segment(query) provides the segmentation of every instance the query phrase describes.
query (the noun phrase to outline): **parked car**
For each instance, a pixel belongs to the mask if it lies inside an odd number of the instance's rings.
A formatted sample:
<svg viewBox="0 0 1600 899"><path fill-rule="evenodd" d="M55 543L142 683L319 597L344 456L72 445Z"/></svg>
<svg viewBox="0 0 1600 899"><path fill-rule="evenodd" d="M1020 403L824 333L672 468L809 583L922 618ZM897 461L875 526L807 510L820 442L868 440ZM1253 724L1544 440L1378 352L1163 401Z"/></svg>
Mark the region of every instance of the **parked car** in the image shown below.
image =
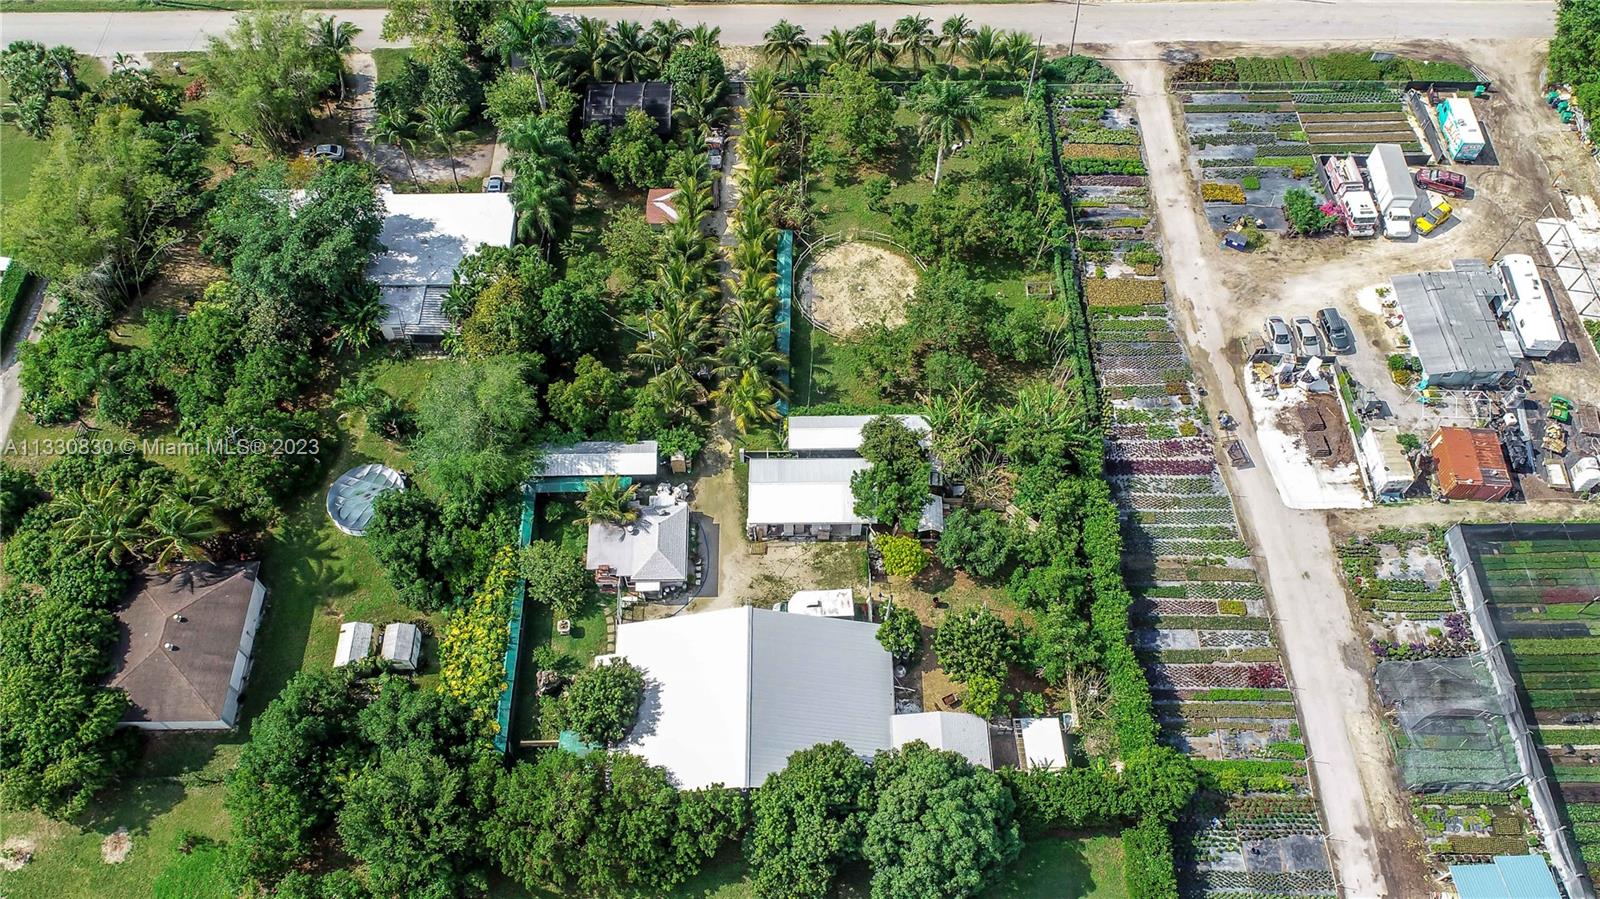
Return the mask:
<svg viewBox="0 0 1600 899"><path fill-rule="evenodd" d="M1315 356L1320 356L1324 353L1320 335L1313 320L1309 317L1302 316L1294 319L1294 327L1302 355Z"/></svg>
<svg viewBox="0 0 1600 899"><path fill-rule="evenodd" d="M1431 168L1425 168L1418 171L1416 177L1417 185L1451 197L1459 197L1464 196L1467 184L1465 175L1443 169Z"/></svg>
<svg viewBox="0 0 1600 899"><path fill-rule="evenodd" d="M342 145L334 144L322 144L316 146L311 153L312 159L332 161L341 161L346 157L345 149Z"/></svg>
<svg viewBox="0 0 1600 899"><path fill-rule="evenodd" d="M1332 352L1341 354L1353 352L1355 348L1353 336L1348 326L1336 308L1328 307L1317 312L1317 318L1326 337L1327 345Z"/></svg>
<svg viewBox="0 0 1600 899"><path fill-rule="evenodd" d="M1441 201L1438 205L1416 220L1416 227L1420 234L1428 234L1432 232L1449 219L1453 211L1448 201Z"/></svg>
<svg viewBox="0 0 1600 899"><path fill-rule="evenodd" d="M491 175L484 181L483 188L484 192L491 193L505 193L509 186L502 175Z"/></svg>
<svg viewBox="0 0 1600 899"><path fill-rule="evenodd" d="M724 146L726 139L726 134L721 128L711 130L707 137L708 161L711 168L714 172L718 172L723 168L724 154Z"/></svg>
<svg viewBox="0 0 1600 899"><path fill-rule="evenodd" d="M1268 345L1269 351L1279 354L1292 354L1294 350L1294 341L1291 330L1283 318L1279 316L1271 316L1264 321L1264 332Z"/></svg>

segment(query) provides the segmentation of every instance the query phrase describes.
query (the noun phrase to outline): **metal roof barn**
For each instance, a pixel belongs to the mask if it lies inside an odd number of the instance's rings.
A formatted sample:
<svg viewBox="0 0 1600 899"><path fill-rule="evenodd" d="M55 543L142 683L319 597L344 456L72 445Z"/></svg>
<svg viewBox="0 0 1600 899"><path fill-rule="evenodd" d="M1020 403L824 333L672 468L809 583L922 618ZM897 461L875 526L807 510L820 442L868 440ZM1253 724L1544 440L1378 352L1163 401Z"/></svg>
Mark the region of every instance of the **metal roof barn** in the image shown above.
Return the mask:
<svg viewBox="0 0 1600 899"><path fill-rule="evenodd" d="M1516 369L1492 309L1505 294L1500 279L1490 273L1486 264L1476 260L1455 260L1453 271L1420 273L1394 277L1390 280L1413 350L1423 365L1426 386L1463 388L1494 385Z"/></svg>
<svg viewBox="0 0 1600 899"><path fill-rule="evenodd" d="M868 470L872 464L861 458L752 458L749 462L749 478L747 527L761 527L773 525L827 525L864 526L873 522L855 513L851 479L855 472ZM942 499L931 495L919 523L919 530L942 530L944 521Z"/></svg>
<svg viewBox="0 0 1600 899"><path fill-rule="evenodd" d="M610 476L655 477L659 469L659 449L656 441L645 441L628 444L611 441L587 441L556 449L546 450L538 476L543 478L596 477Z"/></svg>
<svg viewBox="0 0 1600 899"><path fill-rule="evenodd" d="M862 444L864 426L879 416L867 415L831 415L827 416L793 416L788 419L788 449L797 452L821 452L832 451L858 453ZM923 445L927 447L927 437L931 429L926 419L919 415L893 415L910 429L923 437Z"/></svg>

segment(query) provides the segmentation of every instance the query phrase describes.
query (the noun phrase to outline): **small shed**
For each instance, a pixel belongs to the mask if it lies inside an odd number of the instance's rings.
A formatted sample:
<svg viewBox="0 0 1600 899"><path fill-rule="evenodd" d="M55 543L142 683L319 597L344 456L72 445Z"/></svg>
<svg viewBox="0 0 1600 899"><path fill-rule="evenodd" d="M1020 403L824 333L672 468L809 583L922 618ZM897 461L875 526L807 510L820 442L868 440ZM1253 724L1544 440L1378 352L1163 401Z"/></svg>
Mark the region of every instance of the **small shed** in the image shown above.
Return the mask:
<svg viewBox="0 0 1600 899"><path fill-rule="evenodd" d="M679 192L676 188L651 188L647 194L645 208L645 217L647 224L654 226L672 224L680 221L680 213L676 206L675 199Z"/></svg>
<svg viewBox="0 0 1600 899"><path fill-rule="evenodd" d="M1520 855L1516 856L1495 856L1490 864L1451 865L1450 872L1460 899L1558 899L1561 895L1547 862L1539 855Z"/></svg>
<svg viewBox="0 0 1600 899"><path fill-rule="evenodd" d="M1063 769L1069 767L1070 762L1067 750L1065 733L1059 717L1017 719L1016 725L1019 753L1023 768Z"/></svg>
<svg viewBox="0 0 1600 899"><path fill-rule="evenodd" d="M805 590L794 593L786 606L786 611L792 613L828 617L853 619L856 615L852 588L842 588L829 590Z"/></svg>
<svg viewBox="0 0 1600 899"><path fill-rule="evenodd" d="M422 638L420 628L415 624L395 622L385 626L381 646L381 658L400 671L416 671L420 657Z"/></svg>
<svg viewBox="0 0 1600 899"><path fill-rule="evenodd" d="M967 712L934 711L917 713L897 714L890 719L891 741L896 749L919 739L932 748L957 752L973 764L985 768L993 768L993 758L988 722Z"/></svg>
<svg viewBox="0 0 1600 899"><path fill-rule="evenodd" d="M333 667L341 667L366 658L371 654L373 635L373 624L365 622L347 622L341 625Z"/></svg>
<svg viewBox="0 0 1600 899"><path fill-rule="evenodd" d="M1439 489L1448 499L1494 501L1502 499L1510 492L1513 483L1498 434L1494 430L1478 428L1441 427L1427 444L1435 463Z"/></svg>
<svg viewBox="0 0 1600 899"><path fill-rule="evenodd" d="M1374 495L1377 499L1397 498L1405 494L1415 483L1416 475L1412 462L1399 442L1399 432L1393 427L1369 426L1363 433L1359 443L1362 457L1362 466Z"/></svg>

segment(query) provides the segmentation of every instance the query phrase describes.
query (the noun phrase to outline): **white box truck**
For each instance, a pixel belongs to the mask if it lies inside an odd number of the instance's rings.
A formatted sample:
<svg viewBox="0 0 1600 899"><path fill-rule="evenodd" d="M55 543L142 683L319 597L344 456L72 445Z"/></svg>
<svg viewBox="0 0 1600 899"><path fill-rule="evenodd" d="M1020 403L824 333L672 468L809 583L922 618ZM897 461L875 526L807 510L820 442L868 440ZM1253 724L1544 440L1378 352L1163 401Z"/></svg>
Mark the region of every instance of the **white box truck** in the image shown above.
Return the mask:
<svg viewBox="0 0 1600 899"><path fill-rule="evenodd" d="M1385 235L1390 238L1401 239L1411 236L1418 197L1418 192L1400 146L1392 144L1380 144L1375 146L1367 159L1367 168L1374 200L1381 215Z"/></svg>
<svg viewBox="0 0 1600 899"><path fill-rule="evenodd" d="M1560 349L1565 342L1561 324L1543 284L1532 256L1523 254L1512 254L1501 258L1496 267L1505 289L1505 301L1503 310L1497 310L1507 317L1526 357L1544 358Z"/></svg>

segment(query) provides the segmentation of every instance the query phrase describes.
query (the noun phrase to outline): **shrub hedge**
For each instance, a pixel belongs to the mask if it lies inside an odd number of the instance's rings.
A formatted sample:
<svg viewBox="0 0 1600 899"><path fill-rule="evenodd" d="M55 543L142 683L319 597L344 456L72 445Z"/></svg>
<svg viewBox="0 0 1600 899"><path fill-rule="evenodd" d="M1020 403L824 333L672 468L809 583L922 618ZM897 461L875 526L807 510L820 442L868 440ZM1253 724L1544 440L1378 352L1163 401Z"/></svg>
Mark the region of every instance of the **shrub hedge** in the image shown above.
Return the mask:
<svg viewBox="0 0 1600 899"><path fill-rule="evenodd" d="M11 341L11 333L21 316L25 305L24 299L27 287L32 277L31 273L14 260L0 278L0 347L9 346Z"/></svg>

